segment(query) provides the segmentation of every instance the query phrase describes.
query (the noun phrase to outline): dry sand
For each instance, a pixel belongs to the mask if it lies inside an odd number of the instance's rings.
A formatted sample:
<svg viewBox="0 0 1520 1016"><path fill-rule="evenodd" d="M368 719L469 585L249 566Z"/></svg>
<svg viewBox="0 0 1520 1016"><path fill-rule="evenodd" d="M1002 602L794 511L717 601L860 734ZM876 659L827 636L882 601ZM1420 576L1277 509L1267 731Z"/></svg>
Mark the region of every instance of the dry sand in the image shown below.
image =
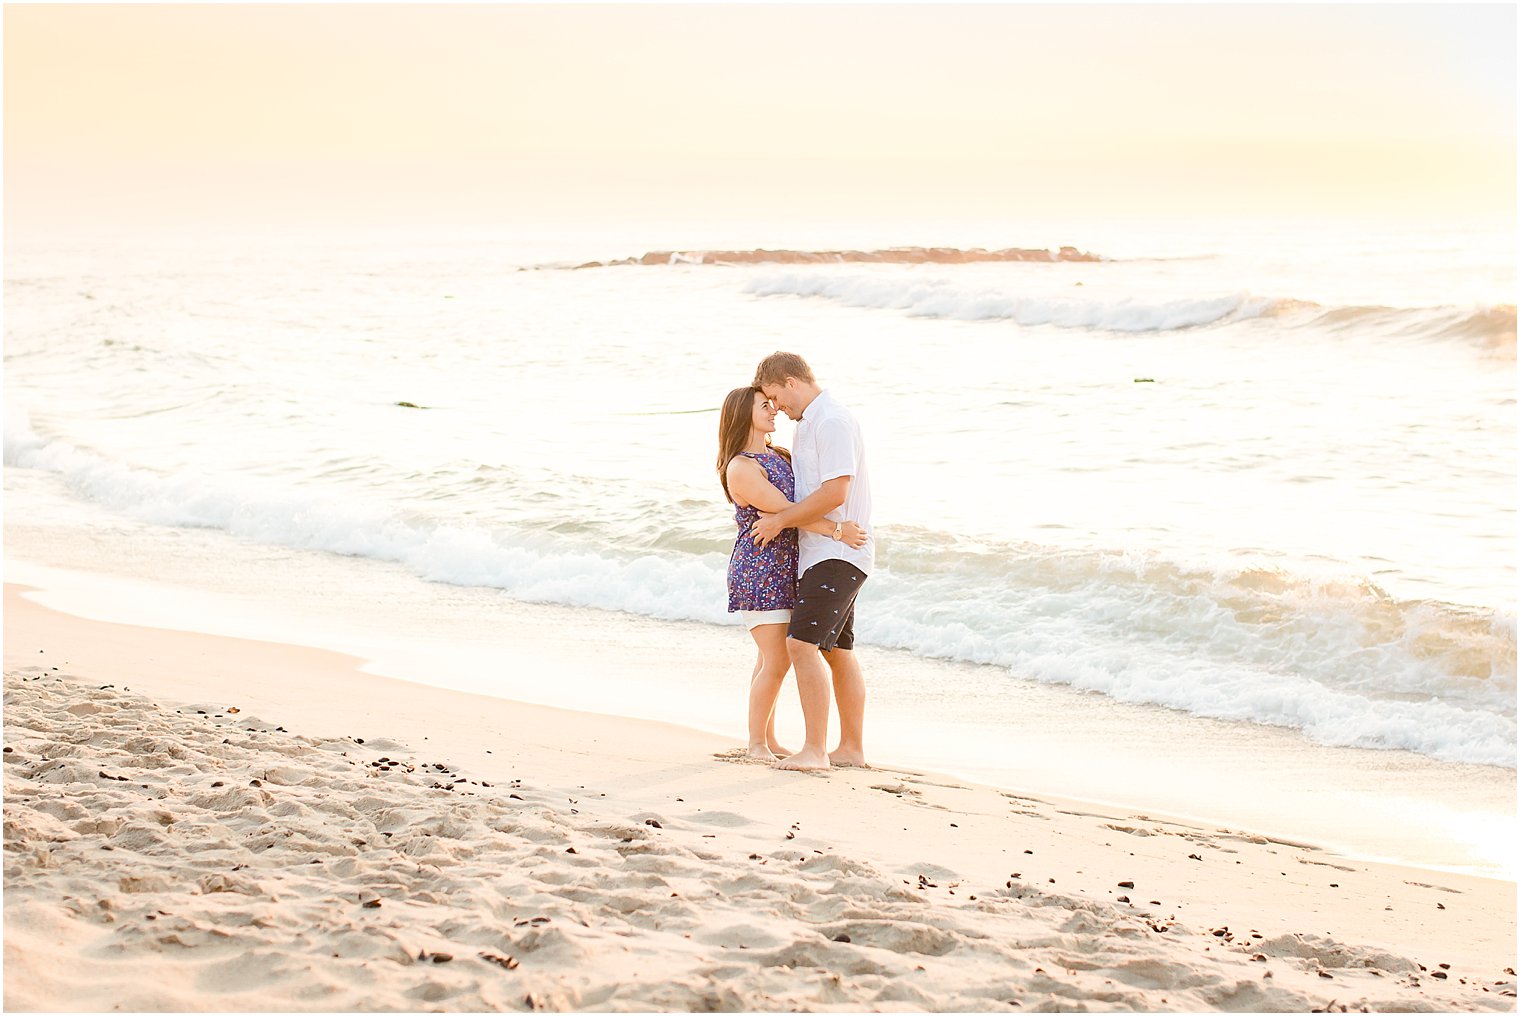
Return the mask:
<svg viewBox="0 0 1520 1016"><path fill-rule="evenodd" d="M886 769L792 775L741 761L733 743L680 728L517 704L363 674L354 659L310 649L82 620L41 608L7 585L5 621L5 1004L8 1009L302 1010L651 1009L700 1010L1514 1010L1515 888L1512 883L1338 858L1310 846Z"/></svg>

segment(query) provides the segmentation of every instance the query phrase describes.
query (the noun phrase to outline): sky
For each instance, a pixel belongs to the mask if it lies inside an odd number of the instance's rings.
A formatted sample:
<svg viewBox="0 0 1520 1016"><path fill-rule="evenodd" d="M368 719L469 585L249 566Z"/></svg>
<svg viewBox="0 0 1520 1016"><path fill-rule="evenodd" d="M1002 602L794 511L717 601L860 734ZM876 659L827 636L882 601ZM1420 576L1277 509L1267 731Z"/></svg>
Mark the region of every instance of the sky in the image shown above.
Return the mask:
<svg viewBox="0 0 1520 1016"><path fill-rule="evenodd" d="M1027 216L1513 218L1515 213L1515 5L624 5L295 5L7 5L4 11L5 219L33 227L100 222L430 222L853 219L920 221Z"/></svg>

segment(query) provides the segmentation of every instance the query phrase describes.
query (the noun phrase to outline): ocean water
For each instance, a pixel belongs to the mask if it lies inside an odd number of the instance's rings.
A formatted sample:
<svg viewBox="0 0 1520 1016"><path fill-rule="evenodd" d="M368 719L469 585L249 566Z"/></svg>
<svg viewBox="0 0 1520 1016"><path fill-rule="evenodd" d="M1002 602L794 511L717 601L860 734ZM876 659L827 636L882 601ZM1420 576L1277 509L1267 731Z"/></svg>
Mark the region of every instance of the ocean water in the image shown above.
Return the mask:
<svg viewBox="0 0 1520 1016"><path fill-rule="evenodd" d="M449 235L54 237L7 241L5 273L5 524L44 526L67 541L128 533L138 556L198 554L220 584L238 584L236 545L302 555L307 570L334 556L413 583L442 623L452 601L427 589L491 590L502 598L726 626L724 574L735 528L715 477L716 406L773 349L799 351L864 424L875 485L878 569L861 597L856 631L864 646L989 667L991 678L912 690L916 707L949 731L974 717L979 732L1029 683L1063 686L1222 721L1277 727L1312 744L1409 752L1447 763L1515 767L1516 416L1514 235L1476 230L1250 226L1174 228L1074 224L1026 229L864 231L728 227L704 231L485 230ZM660 264L573 269L568 265L666 250L914 246L1075 246L1103 257L1097 262ZM734 628L736 669L747 668L743 630ZM878 700L909 691L873 685Z"/></svg>

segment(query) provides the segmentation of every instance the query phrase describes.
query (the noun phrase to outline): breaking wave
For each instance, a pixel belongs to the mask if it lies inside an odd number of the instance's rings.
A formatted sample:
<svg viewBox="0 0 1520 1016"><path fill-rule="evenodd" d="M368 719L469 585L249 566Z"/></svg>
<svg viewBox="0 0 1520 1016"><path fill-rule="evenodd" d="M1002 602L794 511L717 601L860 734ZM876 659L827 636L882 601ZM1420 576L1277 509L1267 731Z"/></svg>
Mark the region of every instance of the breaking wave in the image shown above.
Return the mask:
<svg viewBox="0 0 1520 1016"><path fill-rule="evenodd" d="M1095 691L1122 701L1161 705L1208 717L1289 727L1320 743L1409 750L1451 761L1514 767L1516 634L1513 615L1436 601L1401 601L1356 576L1307 576L1237 560L1179 562L1150 554L1009 543L968 551L942 532L899 526L881 531L882 549L857 634L866 642L933 657L1004 667L1011 676ZM399 511L373 498L313 493L283 480L240 480L191 471L169 474L133 467L36 433L23 413L6 412L5 466L54 472L76 494L127 516L162 525L216 529L253 541L397 563L424 580L500 589L522 600L619 610L660 618L731 624L723 594L729 539L670 528L668 505L640 507L639 529L663 535L637 545L609 529L567 534L529 526L493 527Z"/></svg>
<svg viewBox="0 0 1520 1016"><path fill-rule="evenodd" d="M1268 317L1285 326L1349 334L1365 332L1396 337L1467 340L1496 352L1513 354L1516 341L1516 312L1513 303L1467 308L1451 306L1400 308L1381 306L1327 307L1310 301L1265 297L1243 292L1163 300L1122 297L1029 295L989 289L972 289L943 280L912 278L896 275L845 275L823 272L793 272L752 278L742 291L764 297L788 295L826 300L852 307L896 310L911 317L963 320L1012 321L1020 325L1137 333L1178 330Z"/></svg>

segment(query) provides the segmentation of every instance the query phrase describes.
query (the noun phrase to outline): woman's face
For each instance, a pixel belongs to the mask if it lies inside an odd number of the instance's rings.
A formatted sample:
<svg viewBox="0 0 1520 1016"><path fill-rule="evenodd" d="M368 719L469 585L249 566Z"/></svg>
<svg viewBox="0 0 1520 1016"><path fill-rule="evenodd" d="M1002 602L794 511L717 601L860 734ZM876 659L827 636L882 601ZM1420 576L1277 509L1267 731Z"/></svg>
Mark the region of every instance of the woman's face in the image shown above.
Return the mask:
<svg viewBox="0 0 1520 1016"><path fill-rule="evenodd" d="M776 430L775 423L777 412L761 392L756 392L754 396L752 418L752 425L754 429L763 433L772 433Z"/></svg>

